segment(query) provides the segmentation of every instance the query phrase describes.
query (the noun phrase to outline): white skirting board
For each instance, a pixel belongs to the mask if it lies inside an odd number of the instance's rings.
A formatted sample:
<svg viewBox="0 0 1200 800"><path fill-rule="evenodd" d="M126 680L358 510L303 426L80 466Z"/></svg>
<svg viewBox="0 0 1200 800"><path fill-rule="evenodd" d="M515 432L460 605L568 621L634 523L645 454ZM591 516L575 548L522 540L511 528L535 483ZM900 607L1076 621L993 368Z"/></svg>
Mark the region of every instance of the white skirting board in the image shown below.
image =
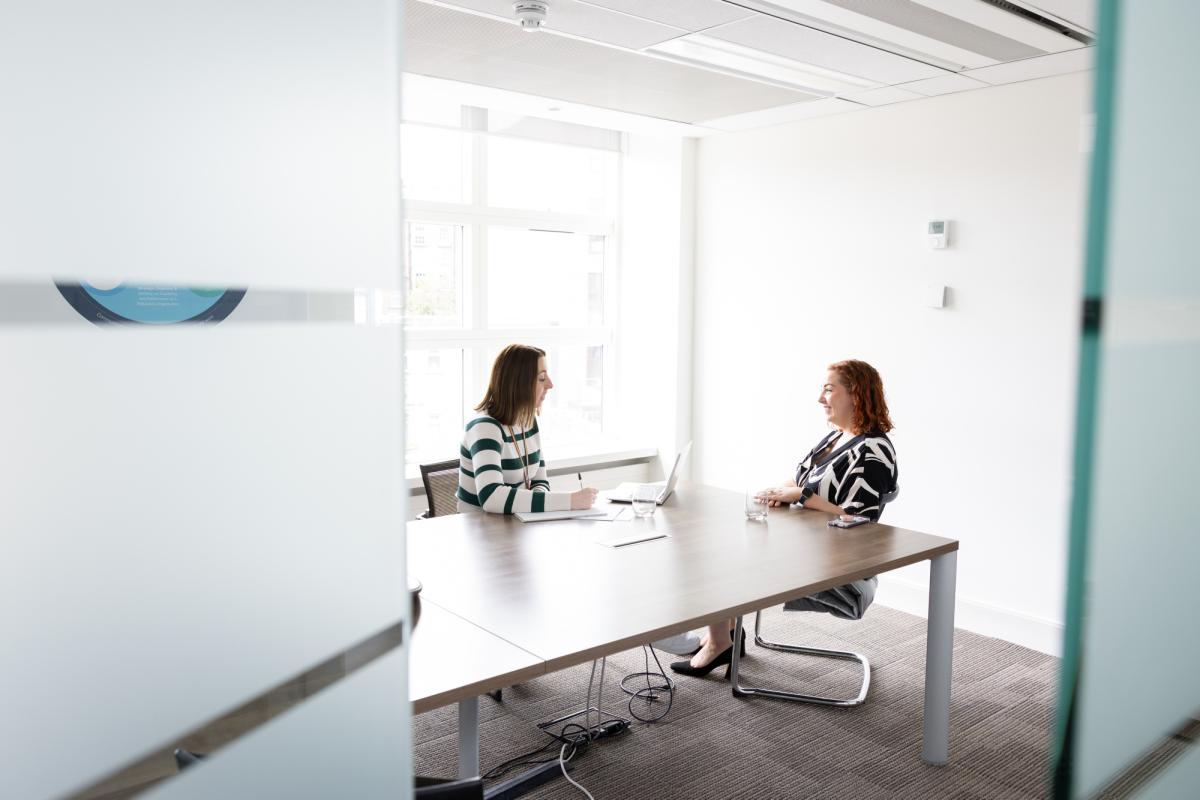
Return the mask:
<svg viewBox="0 0 1200 800"><path fill-rule="evenodd" d="M1062 655L1063 622L1037 617L964 597L959 585L955 611L955 627L1007 641L1057 657ZM928 613L928 587L924 584L880 574L876 600L880 604L923 617Z"/></svg>

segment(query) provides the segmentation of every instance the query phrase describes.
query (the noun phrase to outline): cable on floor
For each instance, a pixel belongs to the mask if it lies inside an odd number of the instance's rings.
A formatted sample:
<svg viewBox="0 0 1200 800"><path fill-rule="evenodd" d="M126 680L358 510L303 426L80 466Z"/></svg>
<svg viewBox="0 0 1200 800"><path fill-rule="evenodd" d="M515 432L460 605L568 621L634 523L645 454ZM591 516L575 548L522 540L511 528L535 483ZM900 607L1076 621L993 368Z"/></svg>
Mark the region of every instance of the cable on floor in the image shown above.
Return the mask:
<svg viewBox="0 0 1200 800"><path fill-rule="evenodd" d="M673 704L674 683L666 674L653 647L648 645L643 645L643 653L646 671L627 674L620 682L620 688L629 696L628 709L631 717L641 722L650 723L659 721L669 713ZM634 709L634 702L640 700L648 706L653 706L664 693L667 697L666 707L656 715L642 717ZM627 683L644 677L646 683L644 687L631 688ZM652 654L658 671L650 671L649 659ZM661 680L652 682L655 677Z"/></svg>
<svg viewBox="0 0 1200 800"><path fill-rule="evenodd" d="M541 747L513 757L499 764L481 776L485 780L500 778L517 767L532 766L549 763L556 760L562 762L565 775L565 763L588 748L595 735L595 730L591 724L590 714L592 689L595 685L596 661L593 661L585 703L585 726L572 722L565 723L559 730L557 735L548 730L544 731L554 738ZM559 755L546 758L535 758L559 742L563 742L563 747ZM599 695L597 707L597 726L603 721L599 711ZM604 671L604 660L601 660L601 691ZM571 748L570 754L564 758L567 747Z"/></svg>
<svg viewBox="0 0 1200 800"><path fill-rule="evenodd" d="M570 783L577 788L590 800L594 800L592 794L578 782L571 778L566 769L566 762L571 759L565 756L566 751L570 744L564 744L561 749L559 759L560 765L564 778ZM575 756L573 752L571 757Z"/></svg>
<svg viewBox="0 0 1200 800"><path fill-rule="evenodd" d="M560 760L563 754L540 759L534 757L548 750L562 741L565 747L572 747L571 754L566 758L567 762L584 751L590 743L587 730L577 723L565 723L559 732L558 737L553 738L541 747L508 759L481 776L485 780L492 780L503 776L517 767L526 766L534 766Z"/></svg>

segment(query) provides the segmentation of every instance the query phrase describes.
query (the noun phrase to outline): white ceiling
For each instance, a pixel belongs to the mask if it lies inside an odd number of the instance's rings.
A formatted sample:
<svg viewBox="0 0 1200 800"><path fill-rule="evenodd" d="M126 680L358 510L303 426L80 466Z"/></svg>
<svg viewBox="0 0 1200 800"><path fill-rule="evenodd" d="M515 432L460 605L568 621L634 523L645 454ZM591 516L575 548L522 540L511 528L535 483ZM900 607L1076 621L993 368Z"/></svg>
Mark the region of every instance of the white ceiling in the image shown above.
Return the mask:
<svg viewBox="0 0 1200 800"><path fill-rule="evenodd" d="M551 0L544 29L526 33L516 24L512 0L405 0L405 72L683 124L695 133L749 128L1088 69L1092 66L1093 0L645 0Z"/></svg>

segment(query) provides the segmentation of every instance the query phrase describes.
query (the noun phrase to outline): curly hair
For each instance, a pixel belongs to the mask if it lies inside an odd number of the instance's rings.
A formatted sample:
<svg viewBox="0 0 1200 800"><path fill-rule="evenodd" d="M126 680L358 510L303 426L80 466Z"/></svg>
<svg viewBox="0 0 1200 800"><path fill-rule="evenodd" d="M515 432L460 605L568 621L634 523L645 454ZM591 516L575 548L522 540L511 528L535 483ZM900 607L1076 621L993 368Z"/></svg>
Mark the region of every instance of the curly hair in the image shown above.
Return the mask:
<svg viewBox="0 0 1200 800"><path fill-rule="evenodd" d="M828 369L836 373L853 398L854 404L853 430L858 434L877 431L885 434L893 429L893 424L890 418L881 378L878 372L868 363L858 360L844 360L830 365Z"/></svg>

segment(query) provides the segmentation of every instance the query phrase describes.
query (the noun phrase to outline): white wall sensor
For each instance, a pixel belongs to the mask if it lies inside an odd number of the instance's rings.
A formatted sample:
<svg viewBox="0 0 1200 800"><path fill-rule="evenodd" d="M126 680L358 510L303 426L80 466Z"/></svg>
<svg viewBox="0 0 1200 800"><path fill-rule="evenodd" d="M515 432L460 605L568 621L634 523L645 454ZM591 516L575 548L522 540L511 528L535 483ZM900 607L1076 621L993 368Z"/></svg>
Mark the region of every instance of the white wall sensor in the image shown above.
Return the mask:
<svg viewBox="0 0 1200 800"><path fill-rule="evenodd" d="M928 222L927 227L927 234L929 245L932 249L944 249L949 245L950 221L946 220L933 220Z"/></svg>

